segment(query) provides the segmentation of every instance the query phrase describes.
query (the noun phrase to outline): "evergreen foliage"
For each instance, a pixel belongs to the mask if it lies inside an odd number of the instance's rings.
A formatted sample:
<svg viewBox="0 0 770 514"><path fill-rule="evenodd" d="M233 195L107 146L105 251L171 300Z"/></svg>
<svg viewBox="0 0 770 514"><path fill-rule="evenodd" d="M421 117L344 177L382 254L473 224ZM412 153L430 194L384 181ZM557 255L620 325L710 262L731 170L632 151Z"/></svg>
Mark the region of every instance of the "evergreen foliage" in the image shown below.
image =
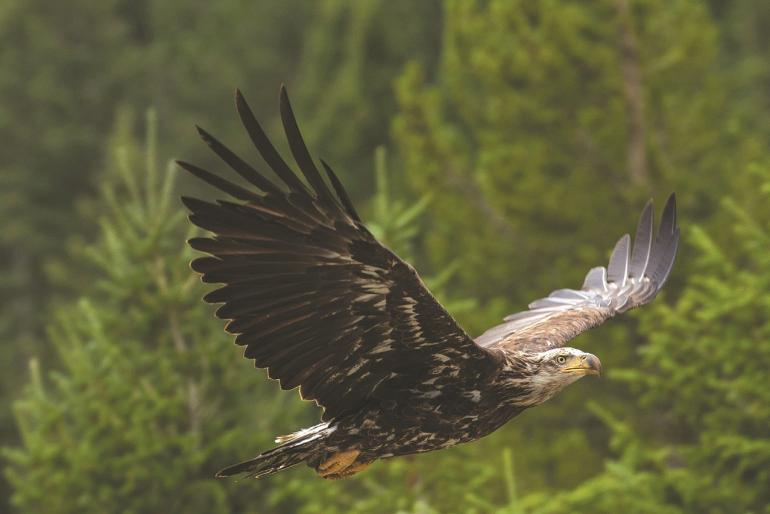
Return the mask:
<svg viewBox="0 0 770 514"><path fill-rule="evenodd" d="M447 2L442 61L437 81L431 82L419 65L411 65L397 82L400 111L393 126L413 189L433 191L442 200L435 202L426 223L436 224L427 243L432 261L447 262L458 245L463 248L460 286L484 299L524 304L548 287L580 282L586 266L603 260L607 250L594 242L629 231L637 211L627 206L642 203L648 196L662 196L686 181L689 192L683 200L685 210L712 203L725 184L725 169L753 157L740 137L728 130L739 123L727 97L726 78L716 73L717 32L704 7L696 2L637 2L628 20L623 18L615 0L589 3L536 2L495 0L488 2ZM625 156L639 143L649 156L643 169L634 171ZM632 104L642 103L646 129L641 135L632 133ZM622 71L627 64L639 67L639 84L629 84ZM625 30L635 39L635 52L630 58L621 48ZM518 263L515 267L490 268L484 264L492 259ZM626 99L628 87L640 87L638 98ZM477 274L493 272L492 280L479 280ZM694 169L707 180L690 180ZM550 281L544 286L539 279L545 275ZM709 121L722 118L718 127Z"/></svg>
<svg viewBox="0 0 770 514"><path fill-rule="evenodd" d="M116 170L105 174L98 239L80 249L72 258L86 260L94 267L93 280L80 298L57 309L50 333L61 369L42 374L37 360L31 361L31 380L15 407L24 447L5 451L11 464L7 474L14 487L14 504L25 512L230 512L239 496L226 493L226 483L211 480L213 470L238 457L239 449L254 444L270 445L270 431L284 419L301 420L301 405L286 396L273 394L276 387L238 363L241 356L200 301L203 288L187 266L192 253L184 243L185 235L192 235L174 192L175 167L159 169L156 164L154 126L151 115L145 154L127 151L132 142L116 140ZM252 403L251 393L261 400Z"/></svg>
<svg viewBox="0 0 770 514"><path fill-rule="evenodd" d="M613 427L613 447L621 457L608 463L605 471L574 490L548 499L532 497L533 512L653 512L726 514L736 512L766 512L770 501L767 485L770 481L770 397L764 382L770 359L769 329L766 313L767 290L770 285L770 262L764 250L770 242L770 226L766 204L770 188L770 167L767 162L753 164L745 170L755 187L722 202L718 216L730 228L729 232L712 234L701 226L690 227L686 254L693 259L683 290L673 307L659 306L642 326L650 342L639 350L644 366L617 374L631 384L649 418L633 427L595 406L596 411Z"/></svg>
<svg viewBox="0 0 770 514"><path fill-rule="evenodd" d="M105 173L98 204L98 234L95 241L75 250L71 257L96 278L77 299L57 307L50 334L61 369L43 372L37 359L30 362L30 381L14 407L24 446L3 450L10 465L5 473L14 489L13 503L23 512L67 513L84 512L244 512L248 505L260 505L254 512L370 512L387 504L391 512L419 504L419 490L400 480L408 463L379 468L350 489L346 482L328 483L317 479L306 469L289 470L280 477L282 487L275 487L275 478L247 485L211 479L216 470L271 446L273 436L315 423L317 410L290 393L279 394L278 384L266 381L263 372L255 372L200 299L206 291L188 265L193 255L183 240L194 235L177 203L174 185L176 170L172 165L161 171L156 164L156 114L150 112L145 145L136 144L126 126L131 124L129 115L116 128L112 140L113 165ZM373 227L380 227L383 239L406 252L417 235L412 220L427 206L427 197L410 207L389 198L383 151L380 155ZM430 281L441 288L442 274ZM469 302L458 301L448 303L468 307ZM411 480L417 480L418 472L410 470ZM382 482L392 486L382 491Z"/></svg>
<svg viewBox="0 0 770 514"><path fill-rule="evenodd" d="M369 0L361 2L350 2L343 0L328 0L319 3L318 13L309 25L298 74L299 112L303 113L303 131L312 145L325 153L321 157L330 162L344 162L349 170L368 169L371 156L377 147L390 142L388 131L390 120L397 107L392 83L408 60L419 62L429 74L435 71L441 44L442 6L439 0ZM373 189L370 174L349 174L345 178L350 193L355 197L367 196Z"/></svg>
<svg viewBox="0 0 770 514"><path fill-rule="evenodd" d="M5 271L0 281L4 293L0 303L0 421L0 440L4 445L18 439L9 408L30 358L54 352L44 327L55 299L80 294L78 286L72 291L70 280L60 284L48 271L61 266L63 247L91 234L92 226L79 223L77 206L94 196L106 157L106 137L125 106L141 111L153 105L166 120L158 140L163 148L204 153L195 142L193 124L200 119L218 119L223 100L236 84L255 84L251 102L273 105L278 82L292 76L301 45L298 1L262 2L227 0L193 7L180 2L152 1L127 2L122 0L57 2L9 0L0 6L0 138L3 142L0 165L0 216L4 224L0 236L0 264ZM0 511L8 491L0 482ZM227 29L228 37L219 37ZM247 18L248 24L236 23Z"/></svg>
<svg viewBox="0 0 770 514"><path fill-rule="evenodd" d="M717 28L704 5L697 2L629 2L610 1L579 3L492 0L488 2L446 2L443 58L436 80L431 80L417 64L409 67L397 82L400 110L393 127L412 191L432 191L437 198L422 221L428 234L420 254L432 265L458 260L461 268L451 286L474 296L480 304L471 317L459 317L474 334L550 290L580 284L587 269L604 261L616 238L632 230L637 209L649 196L662 197L671 190L681 191L682 216L690 221L709 218L724 191L741 180L732 171L766 152L761 146L766 137L751 131L739 106L729 95L733 83L719 71ZM496 446L514 442L522 466L529 471L519 482L528 490L571 487L602 469L602 457L609 453L607 428L588 411L573 408L591 398L629 418L637 415L627 386L589 383L571 390L491 437ZM646 339L635 327L633 313L579 339L574 345L600 354L607 370L635 364L634 343ZM679 277L689 273L687 259L679 259L670 287L675 290ZM642 167L628 158L639 145L646 156ZM635 129L635 104L641 104L643 130ZM567 450L573 458L560 458Z"/></svg>
<svg viewBox="0 0 770 514"><path fill-rule="evenodd" d="M105 151L110 130L126 109L140 111L152 105L165 122L159 129L158 144L163 155L177 155L211 165L213 156L196 140L193 125L203 121L222 138L242 142L232 146L241 151L244 141L230 111L224 107L235 86L248 91L250 102L268 126L274 118L278 84L286 81L303 107L303 118L320 121L309 128L310 140L322 140L334 162L350 162L352 170L369 161L374 147L385 142L389 117L395 109L390 83L414 48L424 48L426 56L437 53L437 44L422 44L441 29L432 16L408 18L412 2L381 2L373 9L355 8L352 17L346 14L350 9L340 2L222 0L204 4L154 0L127 2L123 0L58 2L8 0L0 9L0 137L4 141L0 166L0 216L4 221L0 239L0 265L7 271L0 280L3 293L0 310L0 408L0 444L19 441L9 408L30 358L54 352L42 321L52 315L49 309L57 299L75 296L81 292L68 263L62 261L62 249L92 235L89 225L77 222L82 210L95 215L87 205L97 191L105 162L112 163ZM350 174L344 177L351 190L364 191L371 182L371 173ZM344 101L349 90L339 84L355 82L358 94L351 97L357 107ZM329 68L315 63L339 65L338 81L329 82ZM354 51L365 40L369 49L365 55ZM8 491L0 480L0 506ZM437 1L420 9L440 11ZM333 90L340 92L334 103L326 96ZM136 123L127 129L138 134L142 124ZM351 109L363 114L366 106L366 116L350 117ZM412 21L406 38L404 17ZM339 39L340 33L352 34L345 43ZM355 81L342 77L356 71ZM351 137L366 134L360 144ZM382 75L369 84L372 72ZM340 54L335 49L341 45L348 49ZM345 124L330 126L335 119Z"/></svg>

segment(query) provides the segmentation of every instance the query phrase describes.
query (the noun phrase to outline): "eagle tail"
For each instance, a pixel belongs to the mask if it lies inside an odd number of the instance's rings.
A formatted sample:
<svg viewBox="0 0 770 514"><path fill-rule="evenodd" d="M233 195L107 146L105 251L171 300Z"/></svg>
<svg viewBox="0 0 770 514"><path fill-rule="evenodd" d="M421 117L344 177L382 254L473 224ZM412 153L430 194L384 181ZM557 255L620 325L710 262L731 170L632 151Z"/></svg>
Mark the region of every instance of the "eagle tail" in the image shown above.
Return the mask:
<svg viewBox="0 0 770 514"><path fill-rule="evenodd" d="M285 436L279 436L275 441L281 445L260 454L252 459L227 467L216 474L217 478L229 477L237 475L243 475L253 478L257 478L278 472L301 463L316 459L318 455L323 452L323 441L335 428L326 423L322 423Z"/></svg>

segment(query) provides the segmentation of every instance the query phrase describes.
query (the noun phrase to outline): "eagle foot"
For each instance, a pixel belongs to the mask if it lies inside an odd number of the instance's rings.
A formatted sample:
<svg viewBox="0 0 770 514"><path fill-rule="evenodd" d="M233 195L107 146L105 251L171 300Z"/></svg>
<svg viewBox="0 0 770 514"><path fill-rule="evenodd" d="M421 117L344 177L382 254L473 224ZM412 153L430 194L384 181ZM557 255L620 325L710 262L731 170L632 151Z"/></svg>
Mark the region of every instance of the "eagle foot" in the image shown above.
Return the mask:
<svg viewBox="0 0 770 514"><path fill-rule="evenodd" d="M354 463L339 473L323 476L323 478L331 480L335 480L347 478L353 475L366 469L370 466L373 461L368 461L366 462L358 462Z"/></svg>
<svg viewBox="0 0 770 514"><path fill-rule="evenodd" d="M326 460L320 463L316 469L319 475L324 478L333 479L344 478L364 469L370 463L356 463L355 461L361 452L358 450L347 450L349 451L338 452L334 454Z"/></svg>

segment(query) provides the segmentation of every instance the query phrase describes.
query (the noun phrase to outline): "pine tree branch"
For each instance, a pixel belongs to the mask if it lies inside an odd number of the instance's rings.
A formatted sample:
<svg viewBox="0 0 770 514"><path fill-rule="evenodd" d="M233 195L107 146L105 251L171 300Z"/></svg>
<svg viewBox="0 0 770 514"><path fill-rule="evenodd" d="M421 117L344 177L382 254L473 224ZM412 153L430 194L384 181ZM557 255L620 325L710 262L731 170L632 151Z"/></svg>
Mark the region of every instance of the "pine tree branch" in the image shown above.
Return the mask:
<svg viewBox="0 0 770 514"><path fill-rule="evenodd" d="M646 126L644 112L644 101L643 84L637 38L633 26L630 9L629 0L616 0L619 21L620 51L620 66L623 79L625 96L628 114L629 131L628 152L628 173L633 184L638 185L647 184L648 178L646 147Z"/></svg>
<svg viewBox="0 0 770 514"><path fill-rule="evenodd" d="M187 403L190 431L195 434L200 433L201 423L201 407L199 387L191 377L187 382ZM176 309L173 308L168 311L168 318L171 337L175 350L182 355L188 351L188 345L183 333ZM155 261L157 266L156 273L156 282L159 288L163 293L167 293L168 289L168 282L163 271L163 260L159 258Z"/></svg>

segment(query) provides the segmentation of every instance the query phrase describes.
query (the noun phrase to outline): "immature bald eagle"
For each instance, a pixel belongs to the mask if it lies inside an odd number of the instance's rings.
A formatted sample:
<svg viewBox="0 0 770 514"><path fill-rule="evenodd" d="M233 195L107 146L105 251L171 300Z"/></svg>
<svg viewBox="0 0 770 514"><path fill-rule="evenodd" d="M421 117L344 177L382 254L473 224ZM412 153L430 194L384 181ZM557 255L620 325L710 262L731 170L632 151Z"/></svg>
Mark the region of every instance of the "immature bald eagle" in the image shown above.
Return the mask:
<svg viewBox="0 0 770 514"><path fill-rule="evenodd" d="M324 407L322 423L276 439L280 446L217 473L221 477L244 473L257 478L305 462L325 478L343 478L365 469L373 460L449 447L484 437L527 408L542 403L582 376L599 374L601 367L598 357L564 345L569 339L619 313L650 302L666 281L673 264L679 240L674 195L668 198L657 235L653 238L653 214L651 202L643 209L632 249L628 234L618 240L607 267L591 268L580 290L560 289L530 304L529 310L509 316L474 340L464 331L430 293L413 267L378 242L363 224L338 178L326 163L321 161L330 189L305 146L283 87L280 96L280 113L290 150L307 183L299 179L270 143L239 91L235 103L243 124L259 154L283 184L275 184L199 127L202 138L226 164L255 187L244 188L187 162L179 166L238 200L213 203L183 197L193 223L213 233L212 237L190 239L190 246L211 255L193 260L192 267L206 282L226 284L204 298L208 302L225 304L216 311L249 357L284 389L298 388L302 397Z"/></svg>

